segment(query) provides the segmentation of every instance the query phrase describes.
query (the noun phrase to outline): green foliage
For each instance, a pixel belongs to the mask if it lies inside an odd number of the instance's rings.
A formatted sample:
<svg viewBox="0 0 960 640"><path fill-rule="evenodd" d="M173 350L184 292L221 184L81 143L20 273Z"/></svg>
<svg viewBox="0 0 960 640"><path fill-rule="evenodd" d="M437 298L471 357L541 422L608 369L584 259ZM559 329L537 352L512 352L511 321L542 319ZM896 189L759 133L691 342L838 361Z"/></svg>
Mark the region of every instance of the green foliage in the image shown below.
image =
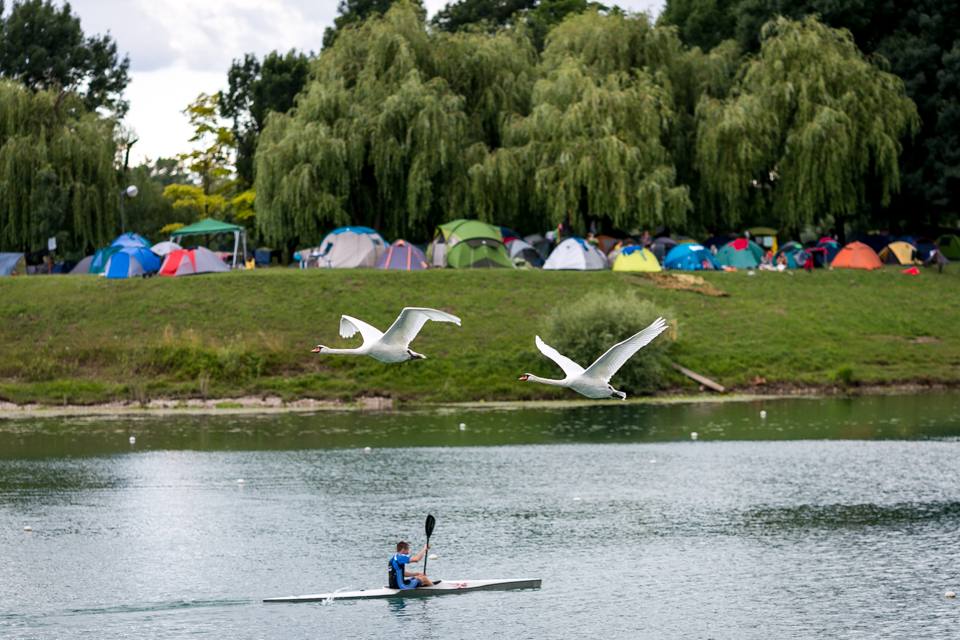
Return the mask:
<svg viewBox="0 0 960 640"><path fill-rule="evenodd" d="M448 4L433 17L432 22L434 26L443 31L452 32L468 29L475 29L496 30L512 23L518 12L531 9L538 4L537 0L459 0Z"/></svg>
<svg viewBox="0 0 960 640"><path fill-rule="evenodd" d="M690 205L687 188L675 185L675 170L664 142L672 116L670 91L650 70L663 63L664 45L673 35L650 27L645 17L605 16L592 12L569 18L551 33L542 63L545 76L535 85L530 116L510 120L503 149L495 150L471 169L473 205L482 218L523 227L526 199L546 215L539 222L541 228L565 221L583 233L589 219L605 220L619 229L682 223Z"/></svg>
<svg viewBox="0 0 960 640"><path fill-rule="evenodd" d="M28 251L46 248L48 237L57 236L64 250L84 250L102 244L115 235L119 227L117 216L119 191L114 163L116 146L113 135L114 123L87 112L79 98L71 94L44 91L32 92L17 83L0 80L0 248Z"/></svg>
<svg viewBox="0 0 960 640"><path fill-rule="evenodd" d="M324 34L323 45L325 49L332 46L334 42L343 30L361 24L369 18L384 14L395 4L399 2L410 3L418 9L421 19L425 18L426 13L420 0L339 0L338 7L338 15L334 21L334 26L326 29Z"/></svg>
<svg viewBox="0 0 960 640"><path fill-rule="evenodd" d="M726 39L736 39L744 51L755 52L760 48L763 25L780 15L798 20L814 14L827 26L849 30L858 48L877 63L903 80L907 95L915 102L922 124L916 135L903 140L904 150L900 161L902 190L885 209L877 197L870 202L870 226L912 231L924 225L954 224L960 214L960 130L957 124L956 105L960 104L960 83L955 55L960 24L960 3L956 0L920 0L908 3L897 3L886 0L680 0L668 0L660 20L678 26L685 44L707 49Z"/></svg>
<svg viewBox="0 0 960 640"><path fill-rule="evenodd" d="M642 298L634 291L601 290L588 293L572 304L555 307L544 319L541 336L544 341L583 367L588 367L613 345L639 332L659 317L671 319L675 316L671 310L658 308L651 300ZM665 373L669 364L668 356L674 340L668 331L643 348L622 367L610 383L630 393L650 393L666 386Z"/></svg>
<svg viewBox="0 0 960 640"><path fill-rule="evenodd" d="M848 33L826 27L813 18L798 22L782 19L767 24L760 54L743 65L732 96L725 100L705 98L698 108L697 164L702 178L701 203L708 208L715 208L726 225L737 226L747 211L769 212L782 228L796 230L829 214L839 221L861 215L868 203L867 185L874 183L878 199L885 205L899 186L900 137L917 127L916 108L906 95L900 79L873 66L856 47Z"/></svg>
<svg viewBox="0 0 960 640"><path fill-rule="evenodd" d="M291 49L285 56L275 51L266 55L262 62L253 54L246 54L242 60L234 60L228 73L228 90L220 94L219 103L220 115L232 121L232 130L236 144L236 167L238 179L245 186L253 185L254 159L257 142L266 120L267 115L271 112L285 113L293 107L296 95L302 90L308 76L310 57Z"/></svg>
<svg viewBox="0 0 960 640"><path fill-rule="evenodd" d="M81 96L86 109L92 111L103 106L121 117L129 105L121 98L128 81L129 58L119 58L115 42L109 35L85 37L79 19L73 13L68 2L60 6L50 0L14 0L8 15L4 10L4 2L0 2L0 75L22 83L34 91L46 90L74 92Z"/></svg>

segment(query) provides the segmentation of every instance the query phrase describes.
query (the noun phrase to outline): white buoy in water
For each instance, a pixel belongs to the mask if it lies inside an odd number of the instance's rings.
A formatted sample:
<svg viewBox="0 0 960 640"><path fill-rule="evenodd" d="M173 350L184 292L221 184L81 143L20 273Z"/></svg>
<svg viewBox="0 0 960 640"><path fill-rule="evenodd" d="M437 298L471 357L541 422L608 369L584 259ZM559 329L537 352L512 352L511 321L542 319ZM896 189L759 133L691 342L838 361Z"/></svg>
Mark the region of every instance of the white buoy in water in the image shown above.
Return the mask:
<svg viewBox="0 0 960 640"><path fill-rule="evenodd" d="M28 525L23 527L24 532L32 532L32 527Z"/></svg>
<svg viewBox="0 0 960 640"><path fill-rule="evenodd" d="M658 461L655 459L651 459L648 461L652 464L656 463Z"/></svg>
<svg viewBox="0 0 960 640"><path fill-rule="evenodd" d="M438 555L436 554L431 554L428 556L428 560L434 560L438 559Z"/></svg>
<svg viewBox="0 0 960 640"><path fill-rule="evenodd" d="M574 496L573 499L573 501L581 501L581 497L577 496Z"/></svg>
<svg viewBox="0 0 960 640"><path fill-rule="evenodd" d="M762 419L766 419L767 415L767 413L765 410L761 410L760 413L761 420Z"/></svg>
<svg viewBox="0 0 960 640"><path fill-rule="evenodd" d="M459 426L459 430L461 431L465 431L466 429L466 424L464 423L460 423Z"/></svg>
<svg viewBox="0 0 960 640"><path fill-rule="evenodd" d="M945 593L945 597L948 598L954 598L956 597L956 593L953 591L948 591Z"/></svg>
<svg viewBox="0 0 960 640"><path fill-rule="evenodd" d="M690 438L695 441L697 440L699 436L698 432L694 431L690 433Z"/></svg>
<svg viewBox="0 0 960 640"><path fill-rule="evenodd" d="M136 437L131 435L129 438L129 443L132 445L136 443Z"/></svg>
<svg viewBox="0 0 960 640"><path fill-rule="evenodd" d="M238 484L244 484L245 482L245 480L241 478L239 479L237 479L236 482Z"/></svg>
<svg viewBox="0 0 960 640"><path fill-rule="evenodd" d="M365 447L364 448L364 453L369 453L372 451L371 447L367 446Z"/></svg>

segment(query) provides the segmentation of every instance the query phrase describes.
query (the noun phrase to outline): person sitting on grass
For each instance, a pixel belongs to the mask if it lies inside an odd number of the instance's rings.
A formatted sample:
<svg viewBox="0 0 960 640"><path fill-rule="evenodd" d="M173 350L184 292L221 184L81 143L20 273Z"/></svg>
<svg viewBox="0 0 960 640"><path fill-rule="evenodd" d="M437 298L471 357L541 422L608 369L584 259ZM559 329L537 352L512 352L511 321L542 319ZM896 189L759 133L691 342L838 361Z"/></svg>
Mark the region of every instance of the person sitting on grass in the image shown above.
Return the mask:
<svg viewBox="0 0 960 640"><path fill-rule="evenodd" d="M389 587L402 590L433 586L434 582L422 573L411 573L406 571L406 565L420 561L429 549L429 545L425 545L422 550L412 557L409 555L410 549L409 542L401 541L396 544L397 553L388 562Z"/></svg>

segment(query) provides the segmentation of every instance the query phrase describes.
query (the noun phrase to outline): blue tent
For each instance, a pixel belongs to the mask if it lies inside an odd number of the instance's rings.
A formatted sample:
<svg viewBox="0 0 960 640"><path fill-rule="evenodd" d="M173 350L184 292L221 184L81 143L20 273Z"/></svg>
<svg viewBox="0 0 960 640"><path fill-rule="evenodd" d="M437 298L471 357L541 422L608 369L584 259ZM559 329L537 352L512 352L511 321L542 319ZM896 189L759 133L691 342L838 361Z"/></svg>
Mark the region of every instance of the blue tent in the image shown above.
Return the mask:
<svg viewBox="0 0 960 640"><path fill-rule="evenodd" d="M0 276L21 275L25 275L26 269L25 257L23 253L0 253Z"/></svg>
<svg viewBox="0 0 960 640"><path fill-rule="evenodd" d="M127 278L157 272L161 265L160 258L147 248L139 247L124 247L112 255L107 262L104 272L107 278Z"/></svg>
<svg viewBox="0 0 960 640"><path fill-rule="evenodd" d="M701 245L695 244L679 244L669 251L662 264L665 269L686 270L720 270L723 268L712 253Z"/></svg>
<svg viewBox="0 0 960 640"><path fill-rule="evenodd" d="M114 239L110 246L129 247L143 247L147 248L151 247L151 243L145 238L133 232L127 232Z"/></svg>

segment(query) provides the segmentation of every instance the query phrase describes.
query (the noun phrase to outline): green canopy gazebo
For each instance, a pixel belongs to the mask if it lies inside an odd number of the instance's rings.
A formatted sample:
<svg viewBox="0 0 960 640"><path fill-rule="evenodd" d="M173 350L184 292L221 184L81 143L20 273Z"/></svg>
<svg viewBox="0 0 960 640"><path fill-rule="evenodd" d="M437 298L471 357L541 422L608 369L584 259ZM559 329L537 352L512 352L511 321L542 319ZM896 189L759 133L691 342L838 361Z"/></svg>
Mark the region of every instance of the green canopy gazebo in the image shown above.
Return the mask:
<svg viewBox="0 0 960 640"><path fill-rule="evenodd" d="M236 269L239 252L242 248L243 261L246 262L247 255L246 234L245 227L208 218L181 228L171 234L170 241L179 243L180 239L190 236L232 234L234 238L233 260L230 267Z"/></svg>

